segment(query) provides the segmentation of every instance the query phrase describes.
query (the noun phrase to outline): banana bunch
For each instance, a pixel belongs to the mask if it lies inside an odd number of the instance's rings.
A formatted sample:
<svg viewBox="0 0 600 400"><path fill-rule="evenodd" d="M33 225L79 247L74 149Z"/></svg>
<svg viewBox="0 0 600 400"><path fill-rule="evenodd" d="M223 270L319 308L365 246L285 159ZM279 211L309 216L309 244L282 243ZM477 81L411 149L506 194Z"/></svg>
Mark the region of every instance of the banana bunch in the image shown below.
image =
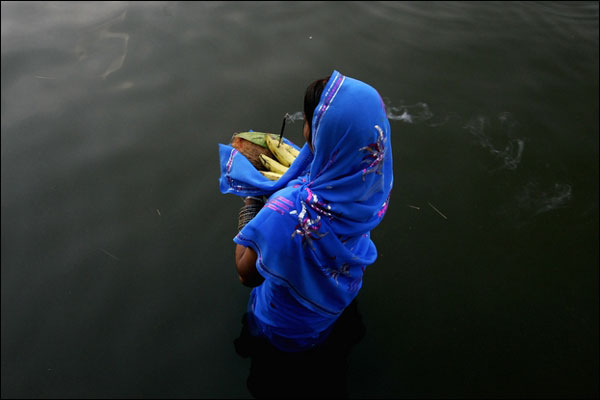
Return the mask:
<svg viewBox="0 0 600 400"><path fill-rule="evenodd" d="M262 163L267 170L268 171L260 171L264 176L271 180L277 180L285 173L298 155L299 151L284 142L279 143L279 140L269 134L265 134L265 140L267 147L271 152L275 156L276 160L262 154L259 157Z"/></svg>
<svg viewBox="0 0 600 400"><path fill-rule="evenodd" d="M284 142L279 143L279 138L273 134L258 132L242 132L234 135L232 139L232 146L240 151L252 164L262 174L270 180L278 180L288 169L300 152L292 146Z"/></svg>

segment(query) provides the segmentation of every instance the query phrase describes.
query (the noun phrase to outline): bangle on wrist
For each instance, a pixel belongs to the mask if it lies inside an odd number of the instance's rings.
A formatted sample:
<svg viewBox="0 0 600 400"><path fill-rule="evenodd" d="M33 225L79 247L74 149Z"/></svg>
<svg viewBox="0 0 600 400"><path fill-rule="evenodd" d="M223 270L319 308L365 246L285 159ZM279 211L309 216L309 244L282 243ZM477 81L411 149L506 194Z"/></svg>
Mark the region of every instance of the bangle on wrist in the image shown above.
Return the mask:
<svg viewBox="0 0 600 400"><path fill-rule="evenodd" d="M253 204L245 205L239 210L238 221L238 232L242 230L244 226L252 220L258 213L262 208L263 204Z"/></svg>

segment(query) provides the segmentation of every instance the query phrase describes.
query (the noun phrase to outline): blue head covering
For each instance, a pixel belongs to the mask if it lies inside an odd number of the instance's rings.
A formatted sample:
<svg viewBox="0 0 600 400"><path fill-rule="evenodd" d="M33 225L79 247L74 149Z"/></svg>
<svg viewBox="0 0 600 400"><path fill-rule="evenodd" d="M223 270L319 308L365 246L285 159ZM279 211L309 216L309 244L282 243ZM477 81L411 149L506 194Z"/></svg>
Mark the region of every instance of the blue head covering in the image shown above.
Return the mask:
<svg viewBox="0 0 600 400"><path fill-rule="evenodd" d="M240 231L233 241L255 250L258 256L256 268L270 283L284 287L300 303L320 317L331 317L332 322L356 296L361 287L364 268L375 261L378 252L370 238L370 231L379 224L388 206L393 179L390 127L383 102L377 91L369 85L334 71L325 87L313 115L311 132L313 151L305 144L296 160L278 181L269 181L253 167L247 159L230 146L220 145L221 172L220 185L221 191L242 196L253 195L268 195L269 200L257 216Z"/></svg>

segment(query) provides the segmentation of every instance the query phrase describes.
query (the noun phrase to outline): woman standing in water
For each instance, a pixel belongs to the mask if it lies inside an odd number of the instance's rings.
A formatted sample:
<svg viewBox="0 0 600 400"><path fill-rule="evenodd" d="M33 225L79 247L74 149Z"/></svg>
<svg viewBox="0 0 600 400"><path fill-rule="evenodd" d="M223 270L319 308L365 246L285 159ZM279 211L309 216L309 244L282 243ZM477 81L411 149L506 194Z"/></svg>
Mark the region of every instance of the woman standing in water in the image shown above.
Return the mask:
<svg viewBox="0 0 600 400"><path fill-rule="evenodd" d="M235 256L237 269L242 283L253 287L249 303L249 325L253 334L266 337L275 346L284 351L299 351L311 348L324 341L336 320L357 295L362 284L362 276L366 267L374 262L378 255L369 232L381 222L387 208L393 180L390 128L383 102L377 91L369 85L335 72L326 80L318 80L309 85L305 97L305 136L307 143L287 172L276 182L263 179L269 199L264 207L257 199L248 198L240 214L243 218L240 231L234 239L236 246ZM233 179L220 179L227 192L253 191L254 196L260 193L261 187L236 184L235 158L226 157L231 163L224 173ZM268 193L269 184L273 192Z"/></svg>
<svg viewBox="0 0 600 400"><path fill-rule="evenodd" d="M321 346L330 335L338 319L356 297L362 285L362 277L366 267L374 262L378 255L369 233L380 223L388 206L393 179L390 127L383 102L377 91L367 84L334 71L330 77L318 80L308 86L304 100L304 136L307 142L290 168L278 181L258 180L247 174L247 160L229 146L221 146L221 192L245 196L245 204L240 211L239 232L234 238L236 267L242 283L253 288L248 305L247 328L250 335L266 339L273 346L283 352L303 352ZM256 196L270 196L265 206Z"/></svg>

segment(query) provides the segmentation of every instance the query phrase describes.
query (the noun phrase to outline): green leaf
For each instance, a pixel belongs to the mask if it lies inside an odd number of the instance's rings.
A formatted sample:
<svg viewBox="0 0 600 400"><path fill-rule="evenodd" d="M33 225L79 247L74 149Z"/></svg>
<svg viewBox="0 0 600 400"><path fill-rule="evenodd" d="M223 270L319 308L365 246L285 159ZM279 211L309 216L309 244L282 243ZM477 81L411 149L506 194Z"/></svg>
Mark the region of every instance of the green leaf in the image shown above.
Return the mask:
<svg viewBox="0 0 600 400"><path fill-rule="evenodd" d="M266 133L258 132L244 132L234 135L236 136L249 141L255 144L266 148L267 147L266 143L265 138Z"/></svg>

